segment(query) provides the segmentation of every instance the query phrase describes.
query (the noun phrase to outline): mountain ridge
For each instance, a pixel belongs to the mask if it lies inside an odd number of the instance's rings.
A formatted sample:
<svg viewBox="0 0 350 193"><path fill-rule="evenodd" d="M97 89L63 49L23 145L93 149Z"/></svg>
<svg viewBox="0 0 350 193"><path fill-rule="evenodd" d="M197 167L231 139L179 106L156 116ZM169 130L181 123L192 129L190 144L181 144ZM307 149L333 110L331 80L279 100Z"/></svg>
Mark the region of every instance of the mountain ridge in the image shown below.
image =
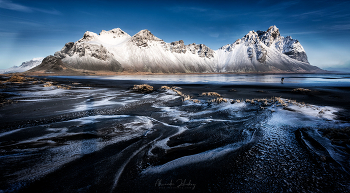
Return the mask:
<svg viewBox="0 0 350 193"><path fill-rule="evenodd" d="M60 59L70 67L74 69L99 71L101 70L119 72L123 71L130 72L173 73L187 73L256 72L261 72L266 73L273 72L294 72L298 73L319 72L324 71L319 68L309 64L306 53L299 41L291 38L290 36L284 37L280 35L279 29L275 26L271 26L265 31L250 31L243 37L230 44L225 45L217 50L213 50L204 44L198 44L194 43L185 45L183 40L167 43L155 36L147 29L139 31L136 35L131 36L119 28L116 28L109 31L102 30L99 34L87 31L79 41L66 43L62 49L53 55Z"/></svg>

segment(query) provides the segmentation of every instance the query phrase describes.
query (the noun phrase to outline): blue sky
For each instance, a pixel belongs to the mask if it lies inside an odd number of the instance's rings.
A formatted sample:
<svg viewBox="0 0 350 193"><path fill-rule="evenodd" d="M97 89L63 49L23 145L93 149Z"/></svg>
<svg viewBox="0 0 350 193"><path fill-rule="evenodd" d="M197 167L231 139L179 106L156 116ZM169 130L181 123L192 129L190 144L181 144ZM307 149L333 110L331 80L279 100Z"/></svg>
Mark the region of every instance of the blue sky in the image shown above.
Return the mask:
<svg viewBox="0 0 350 193"><path fill-rule="evenodd" d="M98 33L102 30L109 30L119 27L132 36L142 29L148 29L155 35L167 42L177 41L181 39L187 44L194 43L203 43L215 50L242 37L252 30L267 30L269 26L276 25L280 30L282 36L290 36L300 41L306 51L310 64L325 68L350 68L350 1L331 1L327 0L309 1L296 0L288 1L263 0L257 1L192 1L188 0L184 1L136 1L90 0L79 1L75 0L49 0L0 0L0 69L5 69L36 57L43 57L52 55L63 47L65 43L79 40L87 30Z"/></svg>

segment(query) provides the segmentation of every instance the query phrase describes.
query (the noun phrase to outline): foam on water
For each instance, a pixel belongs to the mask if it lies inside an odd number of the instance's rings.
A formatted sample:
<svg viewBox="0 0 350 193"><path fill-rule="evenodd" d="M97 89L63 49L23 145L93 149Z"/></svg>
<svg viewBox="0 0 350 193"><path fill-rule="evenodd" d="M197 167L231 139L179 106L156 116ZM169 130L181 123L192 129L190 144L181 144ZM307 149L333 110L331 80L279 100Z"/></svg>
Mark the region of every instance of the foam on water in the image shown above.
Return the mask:
<svg viewBox="0 0 350 193"><path fill-rule="evenodd" d="M137 121L131 122L124 124L125 127L132 128L134 130L150 130L153 126L152 120L146 117L142 116L137 116Z"/></svg>
<svg viewBox="0 0 350 193"><path fill-rule="evenodd" d="M52 96L63 95L64 93L71 92L64 89L59 89L55 87L44 87L36 85L35 85L27 90L32 90L30 91L25 91L19 92L22 94L20 95L31 96ZM39 91L41 92L38 92Z"/></svg>
<svg viewBox="0 0 350 193"><path fill-rule="evenodd" d="M47 128L46 130L51 132L53 133L47 133L49 134L42 135L38 137L31 138L27 140L24 140L19 143L18 144L18 145L22 143L25 143L34 142L50 138L55 137L62 136L67 134L68 128L64 127L65 128Z"/></svg>
<svg viewBox="0 0 350 193"><path fill-rule="evenodd" d="M85 102L83 102L78 105L76 105L74 111L78 111L91 110L96 109L96 107L106 106L118 104L124 105L127 103L123 102L110 101L116 97L108 97L106 98L102 98L101 100L95 99L97 100L92 100L92 98L88 98Z"/></svg>
<svg viewBox="0 0 350 193"><path fill-rule="evenodd" d="M142 171L142 174L145 174L160 173L175 169L179 167L183 166L200 162L209 162L214 160L219 157L223 156L233 151L237 150L245 144L249 143L254 137L250 138L248 138L241 142L230 144L222 147L207 151L197 154L186 156L184 156L166 163L162 165L149 167ZM188 144L182 144L184 146Z"/></svg>
<svg viewBox="0 0 350 193"><path fill-rule="evenodd" d="M103 121L98 119L110 119L123 118L130 117L130 115L94 115L96 116L81 117L83 118L74 119L67 121L63 121L66 122L80 122L81 125L89 124L101 121Z"/></svg>
<svg viewBox="0 0 350 193"><path fill-rule="evenodd" d="M157 101L160 101L158 102L153 104L152 107L160 109L163 112L162 117L168 117L172 120L184 122L188 122L189 120L186 114L188 113L178 110L178 108L176 107L172 107L164 106L163 102L165 102L179 98L175 92L169 92L167 91L166 93L161 95L157 97Z"/></svg>
<svg viewBox="0 0 350 193"><path fill-rule="evenodd" d="M167 101L172 100L173 100L180 97L181 96L168 95L165 95L161 96L156 99L161 100Z"/></svg>
<svg viewBox="0 0 350 193"><path fill-rule="evenodd" d="M219 108L217 110L221 111L226 110L233 111L233 112L241 110L241 109L246 107L246 103L245 102L235 103L231 104L230 102L224 102L219 104L215 107Z"/></svg>
<svg viewBox="0 0 350 193"><path fill-rule="evenodd" d="M323 107L311 105L312 106L306 106L290 105L289 108L294 110L299 113L303 113L302 114L314 117L318 117L330 120L335 120L336 116L335 113L340 111L341 109L336 108L327 106Z"/></svg>
<svg viewBox="0 0 350 193"><path fill-rule="evenodd" d="M17 100L15 101L22 102L36 102L43 101L47 101L50 99L20 99L22 100Z"/></svg>
<svg viewBox="0 0 350 193"><path fill-rule="evenodd" d="M20 131L26 128L18 128L20 129L16 129L9 131L1 133L0 132L0 137L1 137L15 133Z"/></svg>
<svg viewBox="0 0 350 193"><path fill-rule="evenodd" d="M168 117L172 120L184 122L188 122L189 120L190 119L186 116L186 112L180 111L175 107L164 107L156 105L151 106L157 108L161 109L161 111L165 113L162 114L162 117Z"/></svg>
<svg viewBox="0 0 350 193"><path fill-rule="evenodd" d="M319 128L333 127L337 125L342 125L345 123L342 123L335 118L337 118L336 113L342 109L327 106L323 107L324 106L308 105L302 105L290 104L287 108L283 109L282 107L276 107L272 106L267 109L274 111L273 112L271 118L266 122L270 125L277 127L287 126L290 127L321 127Z"/></svg>

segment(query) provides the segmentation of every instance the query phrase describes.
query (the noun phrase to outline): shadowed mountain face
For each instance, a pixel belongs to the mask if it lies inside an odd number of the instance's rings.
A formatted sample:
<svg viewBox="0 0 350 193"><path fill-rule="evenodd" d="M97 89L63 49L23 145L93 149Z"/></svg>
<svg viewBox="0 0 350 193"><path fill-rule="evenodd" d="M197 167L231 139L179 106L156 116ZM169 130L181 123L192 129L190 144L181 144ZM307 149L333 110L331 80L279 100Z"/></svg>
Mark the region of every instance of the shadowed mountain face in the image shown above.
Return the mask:
<svg viewBox="0 0 350 193"><path fill-rule="evenodd" d="M71 72L75 72L69 67L67 67L67 65L61 61L61 59L51 55L43 59L42 63L28 71L29 72L34 72L53 73L58 73Z"/></svg>
<svg viewBox="0 0 350 193"><path fill-rule="evenodd" d="M237 40L233 44L228 44L215 51L204 45L193 43L186 46L182 40L168 43L155 36L149 30L142 30L133 36L130 36L119 28L108 31L103 30L99 35L92 32L86 32L82 38L76 42L70 42L65 44L61 51L56 52L54 56L71 68L85 70L100 71L98 70L109 71L175 73L199 73L222 72L293 72L301 73L310 72L322 72L323 70L309 64L306 53L299 41L291 38L290 36L284 37L280 35L279 29L275 26L271 26L267 31L251 31L242 38Z"/></svg>
<svg viewBox="0 0 350 193"><path fill-rule="evenodd" d="M62 71L68 68L66 66L64 63L62 63L61 59L58 58L53 56L49 56L45 58L44 58L41 64L38 66L30 70L31 71L40 71L53 72Z"/></svg>

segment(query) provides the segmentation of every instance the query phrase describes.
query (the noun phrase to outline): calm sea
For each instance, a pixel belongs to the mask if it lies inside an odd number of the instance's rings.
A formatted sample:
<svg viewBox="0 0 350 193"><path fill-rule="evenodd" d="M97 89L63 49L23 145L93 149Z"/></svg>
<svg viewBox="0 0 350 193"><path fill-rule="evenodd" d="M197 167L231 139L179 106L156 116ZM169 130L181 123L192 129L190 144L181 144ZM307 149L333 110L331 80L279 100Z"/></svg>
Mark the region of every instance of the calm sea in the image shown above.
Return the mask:
<svg viewBox="0 0 350 193"><path fill-rule="evenodd" d="M317 86L350 86L350 74L187 74L183 75L129 75L107 76L58 76L63 78L84 79L94 79L117 80L129 80L144 81L148 83L177 84L237 84L242 85L247 84L251 85L252 84L256 85L261 84L275 85L276 84L281 85L281 78L284 78L283 84L290 86L294 85Z"/></svg>

